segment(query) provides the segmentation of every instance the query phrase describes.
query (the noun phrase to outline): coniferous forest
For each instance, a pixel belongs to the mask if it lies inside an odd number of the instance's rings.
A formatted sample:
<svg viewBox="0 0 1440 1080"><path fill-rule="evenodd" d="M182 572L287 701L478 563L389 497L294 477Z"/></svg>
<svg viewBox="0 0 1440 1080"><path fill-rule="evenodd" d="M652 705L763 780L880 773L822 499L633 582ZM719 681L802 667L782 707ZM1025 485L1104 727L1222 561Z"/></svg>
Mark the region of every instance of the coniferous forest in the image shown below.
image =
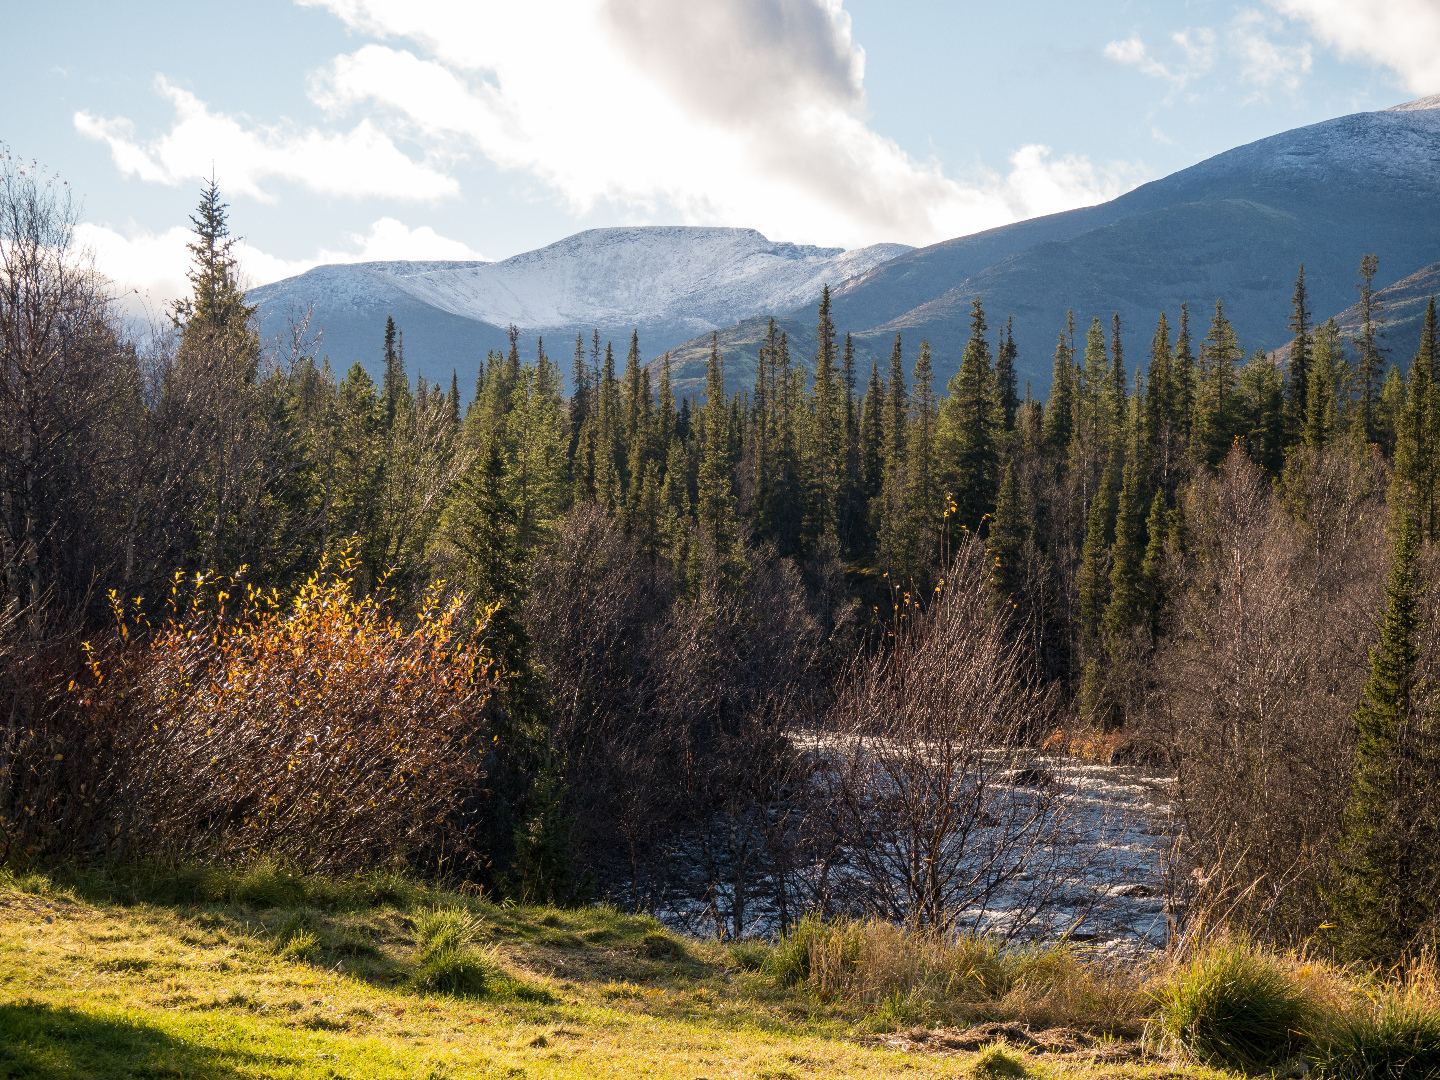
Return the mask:
<svg viewBox="0 0 1440 1080"><path fill-rule="evenodd" d="M1054 311L1053 380L1044 401L1019 383L1010 315L975 303L959 372L937 386L928 342L897 335L887 364L861 371L822 294L814 356L796 356L772 322L753 386L728 385L717 348L702 397L675 400L667 357L647 363L641 341L535 341L511 327L509 351L485 356L473 388L409 377L402 325L389 324L372 357L332 356L300 311L286 340L262 340L238 277L226 207L212 182L193 217L191 296L140 335L74 243L75 211L58 183L7 160L0 183L0 670L7 714L0 750L0 862L277 859L298 868L342 872L393 860L518 899L570 905L600 898L639 912L689 903L729 935L745 936L762 906L786 929L811 910L1016 935L1045 930L1078 872L1065 840L1076 826L1064 800L1012 781L1040 755L1136 765L1175 776L1174 907L1223 905L1233 923L1265 941L1325 940L1343 957L1394 959L1435 933L1440 913L1440 734L1435 730L1440 462L1435 303L1415 357L1387 354L1375 256L1357 252L1362 331L1348 338L1312 310L1297 266L1287 362L1236 338L1220 298L1200 297L1144 327L1115 312ZM1005 896L1005 921L976 919Z"/></svg>

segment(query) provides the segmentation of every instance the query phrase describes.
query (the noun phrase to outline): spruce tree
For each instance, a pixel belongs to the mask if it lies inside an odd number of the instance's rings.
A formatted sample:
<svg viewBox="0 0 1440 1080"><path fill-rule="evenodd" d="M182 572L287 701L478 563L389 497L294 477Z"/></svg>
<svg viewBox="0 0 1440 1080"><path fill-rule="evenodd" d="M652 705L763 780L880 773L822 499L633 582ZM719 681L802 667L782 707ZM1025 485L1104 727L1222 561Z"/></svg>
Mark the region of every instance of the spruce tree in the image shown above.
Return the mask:
<svg viewBox="0 0 1440 1080"><path fill-rule="evenodd" d="M1147 542L1141 569L1141 576L1146 623L1153 635L1158 625L1160 612L1165 596L1166 545L1169 531L1170 514L1167 509L1164 490L1157 490L1151 503L1146 523Z"/></svg>
<svg viewBox="0 0 1440 1080"><path fill-rule="evenodd" d="M1361 280L1356 286L1361 295L1360 303L1361 327L1359 336L1351 339L1357 351L1356 380L1358 391L1356 410L1352 416L1355 433L1368 444L1378 440L1377 411L1383 362L1378 342L1382 335L1380 328L1383 306L1373 287L1373 281L1378 269L1378 255L1370 254L1363 256L1359 274Z"/></svg>
<svg viewBox="0 0 1440 1080"><path fill-rule="evenodd" d="M1435 303L1433 296L1426 307L1420 346L1412 362L1406 399L1398 421L1391 494L1388 501L1392 511L1409 514L1415 519L1419 541L1433 541L1440 537L1440 475L1436 474L1440 455L1440 403L1436 399L1436 352L1437 332Z"/></svg>
<svg viewBox="0 0 1440 1080"><path fill-rule="evenodd" d="M909 398L904 373L901 335L897 334L892 350L882 417L882 480L875 511L878 555L885 571L898 570L904 557L903 542L905 495L905 450L908 433Z"/></svg>
<svg viewBox="0 0 1440 1080"><path fill-rule="evenodd" d="M707 366L703 443L697 480L696 517L718 584L734 584L743 569L737 531L736 502L733 492L729 439L729 410L724 392L723 361L718 348L718 331L712 334L712 347Z"/></svg>
<svg viewBox="0 0 1440 1080"><path fill-rule="evenodd" d="M941 489L937 445L938 407L933 387L933 367L930 347L927 340L922 340L912 379L912 413L906 448L906 481L907 548L912 563L918 565L929 559L936 551L938 530L941 522L943 493Z"/></svg>
<svg viewBox="0 0 1440 1080"><path fill-rule="evenodd" d="M1018 393L1018 376L1016 368L1017 350L1014 342L1012 317L1007 316L1005 331L997 351L995 367L995 377L1000 413L1000 425L1003 432L1015 431L1020 400Z"/></svg>
<svg viewBox="0 0 1440 1080"><path fill-rule="evenodd" d="M1115 524L1115 539L1111 550L1109 582L1110 598L1101 620L1101 627L1108 641L1115 644L1135 627L1144 623L1147 609L1145 584L1143 571L1146 549L1145 522L1147 506L1144 496L1142 472L1137 454L1131 453L1124 468Z"/></svg>
<svg viewBox="0 0 1440 1080"><path fill-rule="evenodd" d="M1176 413L1176 390L1173 377L1170 332L1167 314L1162 311L1152 338L1147 375L1147 391L1144 401L1142 428L1142 439L1147 449L1147 456L1154 480L1161 488L1169 490L1172 480L1172 472L1177 464L1180 425Z"/></svg>
<svg viewBox="0 0 1440 1080"><path fill-rule="evenodd" d="M837 353L829 290L826 284L822 289L816 332L815 372L810 412L811 430L807 534L811 540L837 537L837 501L839 481L844 469L843 419L841 405L841 389L837 381Z"/></svg>
<svg viewBox="0 0 1440 1080"><path fill-rule="evenodd" d="M1242 371L1239 379L1240 393L1244 401L1246 417L1246 442L1250 459L1274 475L1278 475L1284 463L1287 418L1283 382L1272 355L1264 350L1259 350L1250 359Z"/></svg>
<svg viewBox="0 0 1440 1080"><path fill-rule="evenodd" d="M1123 353L1120 316L1117 311L1112 319L1111 353L1112 358L1107 387L1111 399L1110 414L1113 427L1112 442L1124 439L1121 429L1127 415L1127 381Z"/></svg>
<svg viewBox="0 0 1440 1080"><path fill-rule="evenodd" d="M1309 398L1308 383L1311 360L1312 341L1307 293L1304 280L1304 263L1299 268L1292 298L1292 314L1288 326L1293 336L1289 355L1286 384L1287 420L1287 436L1290 442L1300 441L1305 430Z"/></svg>
<svg viewBox="0 0 1440 1080"><path fill-rule="evenodd" d="M993 511L998 480L997 415L992 359L985 333L987 329L982 305L979 298L972 300L971 333L963 354L958 372L950 381L942 418L948 469L959 524L973 531L980 530L984 517Z"/></svg>
<svg viewBox="0 0 1440 1080"><path fill-rule="evenodd" d="M1236 367L1240 357L1239 345L1228 321L1224 316L1222 302L1217 300L1210 330L1202 345L1200 361L1201 383L1194 427L1194 447L1198 460L1217 467L1229 451L1233 438L1239 433L1237 420Z"/></svg>
<svg viewBox="0 0 1440 1080"><path fill-rule="evenodd" d="M391 316L387 316L384 337L384 363L383 392L385 401L387 426L393 426L403 396L408 393L409 385L402 354L397 346L399 331Z"/></svg>
<svg viewBox="0 0 1440 1080"><path fill-rule="evenodd" d="M1423 628L1419 605L1425 589L1416 579L1415 550L1417 541L1415 523L1406 516L1396 536L1378 644L1370 650L1371 670L1363 703L1353 718L1358 731L1356 771L1333 864L1335 883L1327 895L1339 925L1337 936L1344 952L1358 959L1396 961L1431 921L1436 909L1437 868L1440 864L1440 818L1437 814L1436 734L1433 715L1416 700L1420 691L1418 638Z"/></svg>
<svg viewBox="0 0 1440 1080"><path fill-rule="evenodd" d="M622 438L623 416L619 381L616 377L612 343L606 342L599 384L599 395L596 431L595 488L597 498L608 510L620 507L623 493L622 468L623 442Z"/></svg>
<svg viewBox="0 0 1440 1080"><path fill-rule="evenodd" d="M861 441L860 418L857 411L854 346L851 334L846 333L841 366L843 470L840 483L840 529L842 552L849 554L864 546L860 533L863 521L861 491Z"/></svg>
<svg viewBox="0 0 1440 1080"><path fill-rule="evenodd" d="M1333 318L1315 331L1307 389L1308 398L1304 439L1306 446L1315 451L1323 450L1334 438L1337 428L1335 376L1336 360L1331 351L1339 346L1338 332Z"/></svg>
<svg viewBox="0 0 1440 1080"><path fill-rule="evenodd" d="M869 509L880 494L884 476L883 462L884 428L883 417L885 397L885 389L878 373L878 364L872 363L872 371L861 407L859 485L859 494L867 525L869 521ZM866 529L866 544L868 548L871 530Z"/></svg>
<svg viewBox="0 0 1440 1080"><path fill-rule="evenodd" d="M1077 581L1079 605L1078 616L1082 645L1088 652L1098 646L1100 626L1110 599L1109 556L1117 507L1117 484L1113 462L1105 467L1098 489L1090 506Z"/></svg>
<svg viewBox="0 0 1440 1080"><path fill-rule="evenodd" d="M1053 453L1062 453L1068 450L1073 434L1073 420L1075 404L1075 367L1072 348L1067 342L1066 334L1062 333L1058 337L1053 364L1051 393L1044 412L1044 439L1046 447Z"/></svg>
<svg viewBox="0 0 1440 1080"><path fill-rule="evenodd" d="M1188 304L1182 303L1172 366L1174 414L1179 420L1181 435L1187 444L1192 436L1198 392L1198 383L1195 358L1192 351L1192 341L1188 321Z"/></svg>
<svg viewBox="0 0 1440 1080"><path fill-rule="evenodd" d="M1020 560L1028 529L1024 503L1014 458L1008 454L1003 465L994 514L986 541L986 548L990 561L990 589L992 606L998 607L1011 604L1020 586Z"/></svg>

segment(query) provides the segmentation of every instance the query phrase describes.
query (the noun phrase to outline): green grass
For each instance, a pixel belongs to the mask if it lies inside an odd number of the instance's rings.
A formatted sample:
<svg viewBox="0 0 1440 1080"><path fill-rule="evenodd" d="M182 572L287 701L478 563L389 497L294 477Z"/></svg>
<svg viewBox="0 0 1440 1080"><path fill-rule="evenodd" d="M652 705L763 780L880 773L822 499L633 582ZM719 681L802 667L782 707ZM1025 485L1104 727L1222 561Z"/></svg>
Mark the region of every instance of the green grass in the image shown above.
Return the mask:
<svg viewBox="0 0 1440 1080"><path fill-rule="evenodd" d="M432 889L393 873L340 881L291 875L272 865L239 872L196 870L59 871L14 879L0 873L0 1077L46 1079L172 1077L242 1078L582 1078L647 1076L668 1078L863 1077L961 1078L975 1076L976 1053L902 1052L873 1035L907 1020L905 995L887 1014L885 1002L842 996L826 1001L804 980L789 986L769 970L778 950L756 942L729 944L683 939L652 920L601 907L572 910L499 906L471 894ZM1153 1062L1104 1066L1106 1079L1213 1075L1203 1068ZM1023 1055L1027 1074L1052 1080L1100 1074L1084 1061Z"/></svg>
<svg viewBox="0 0 1440 1080"><path fill-rule="evenodd" d="M1342 1018L1322 1041L1317 1057L1317 1069L1324 1076L1344 1080L1431 1080L1440 1076L1440 1013L1418 1001L1406 1000L1398 994L1383 992L1373 1001Z"/></svg>
<svg viewBox="0 0 1440 1080"><path fill-rule="evenodd" d="M1167 1041L1206 1064L1253 1072L1275 1067L1293 1059L1309 1045L1322 1015L1320 1006L1284 959L1236 937L1224 937L1200 949L1190 960L1175 970L1156 993L1159 1015L1156 1026Z"/></svg>

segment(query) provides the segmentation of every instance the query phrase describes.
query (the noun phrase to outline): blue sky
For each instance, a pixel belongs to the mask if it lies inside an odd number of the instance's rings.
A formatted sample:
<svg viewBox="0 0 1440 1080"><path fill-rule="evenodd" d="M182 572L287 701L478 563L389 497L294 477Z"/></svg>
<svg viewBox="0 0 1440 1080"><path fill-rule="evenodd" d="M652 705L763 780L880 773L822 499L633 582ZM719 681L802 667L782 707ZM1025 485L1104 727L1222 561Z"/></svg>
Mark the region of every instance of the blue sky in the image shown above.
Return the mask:
<svg viewBox="0 0 1440 1080"><path fill-rule="evenodd" d="M185 221L212 166L231 207L246 271L257 284L324 262L372 258L503 258L592 226L689 223L756 227L774 239L852 247L886 240L919 244L1104 199L1229 148L1288 128L1440 92L1440 0L1262 0L1242 5L1215 0L979 3L888 0L573 0L519 4L448 0L266 0L248 5L7 4L7 72L12 89L0 136L18 157L38 160L67 179L84 198L86 240L107 272L159 303L182 287Z"/></svg>

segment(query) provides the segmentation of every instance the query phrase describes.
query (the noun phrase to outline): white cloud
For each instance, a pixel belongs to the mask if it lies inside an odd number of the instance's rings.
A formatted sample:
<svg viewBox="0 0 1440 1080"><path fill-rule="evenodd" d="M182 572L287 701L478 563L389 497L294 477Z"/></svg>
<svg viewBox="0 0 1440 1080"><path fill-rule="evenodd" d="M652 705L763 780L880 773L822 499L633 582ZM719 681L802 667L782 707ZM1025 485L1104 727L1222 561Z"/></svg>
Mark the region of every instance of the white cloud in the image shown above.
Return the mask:
<svg viewBox="0 0 1440 1080"><path fill-rule="evenodd" d="M247 125L235 117L213 111L186 89L174 86L162 76L156 79L156 91L171 102L176 113L172 129L154 140L138 140L133 122L123 117L108 119L81 110L74 115L74 125L81 134L108 144L117 169L149 182L176 185L214 174L222 180L226 192L242 194L272 203L275 197L261 186L271 178L293 182L323 194L357 197L380 195L403 199L426 200L458 194L458 182L432 164L412 161L367 117L346 132L330 133L288 125Z"/></svg>
<svg viewBox="0 0 1440 1080"><path fill-rule="evenodd" d="M353 110L380 117L439 153L476 148L500 168L534 176L576 215L606 202L641 220L662 216L699 224L747 225L786 239L855 245L887 240L924 243L1114 196L1136 175L1125 167L1097 168L1073 156L1053 160L1033 147L1017 151L1009 176L983 171L962 180L916 158L868 126L863 82L864 58L838 0L564 0L508 5L440 0L298 0L327 8L356 31L386 40L337 58L312 80L312 96L337 118Z"/></svg>
<svg viewBox="0 0 1440 1080"><path fill-rule="evenodd" d="M170 301L190 293L186 276L191 257L186 245L194 238L191 230L179 226L157 233L133 227L122 231L106 225L83 223L75 230L78 244L93 251L98 269L113 281L123 304L134 313L159 310ZM444 237L428 225L412 229L392 217L376 220L365 234L348 234L349 248L319 250L313 258L289 259L275 256L241 240L234 247L242 283L247 287L262 285L301 273L319 264L397 260L480 260L485 258L461 242Z"/></svg>
<svg viewBox="0 0 1440 1080"><path fill-rule="evenodd" d="M1139 35L1132 35L1128 40L1108 42L1103 51L1106 58L1124 66L1133 66L1146 75L1175 82L1177 76L1161 63L1151 56Z"/></svg>
<svg viewBox="0 0 1440 1080"><path fill-rule="evenodd" d="M1108 42L1103 51L1106 58L1121 65L1134 67L1146 76L1169 82L1176 91L1183 89L1190 81L1210 70L1215 63L1215 36L1212 30L1203 27L1187 29L1171 34L1171 40L1183 55L1183 63L1167 65L1153 55L1137 33L1122 41Z"/></svg>
<svg viewBox="0 0 1440 1080"><path fill-rule="evenodd" d="M1291 45L1277 44L1270 39L1270 33L1276 29L1273 22L1260 12L1251 10L1240 13L1233 22L1230 31L1231 48L1243 63L1242 78L1263 91L1277 85L1293 95L1297 92L1303 79L1311 70L1313 62L1311 44L1307 42Z"/></svg>
<svg viewBox="0 0 1440 1080"><path fill-rule="evenodd" d="M1383 3L1351 0L1268 0L1271 6L1284 15L1305 22L1319 39L1344 58L1367 60L1392 69L1413 94L1432 94L1440 90L1440 0L1387 0Z"/></svg>
<svg viewBox="0 0 1440 1080"><path fill-rule="evenodd" d="M404 260L485 260L485 256L475 251L462 242L439 235L429 225L412 229L390 216L375 221L367 234L350 234L349 238L358 251L340 251L322 250L316 263Z"/></svg>

